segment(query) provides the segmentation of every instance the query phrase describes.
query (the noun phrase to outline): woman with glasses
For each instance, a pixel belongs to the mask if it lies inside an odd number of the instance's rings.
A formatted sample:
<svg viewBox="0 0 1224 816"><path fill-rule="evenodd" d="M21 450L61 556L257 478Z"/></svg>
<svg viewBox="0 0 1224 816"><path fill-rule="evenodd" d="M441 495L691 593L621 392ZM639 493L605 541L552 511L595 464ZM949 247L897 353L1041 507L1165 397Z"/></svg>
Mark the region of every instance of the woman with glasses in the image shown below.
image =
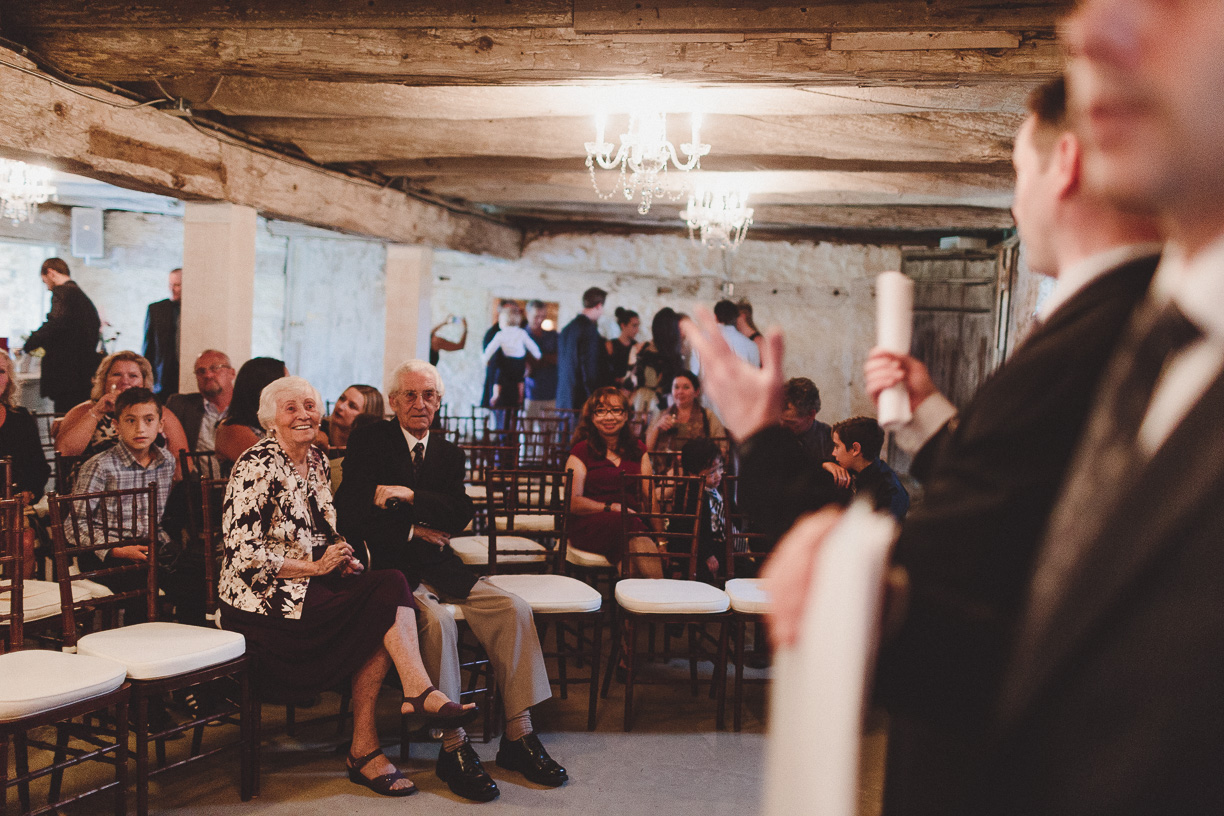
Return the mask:
<svg viewBox="0 0 1224 816"><path fill-rule="evenodd" d="M583 406L580 423L566 467L574 472L568 526L571 548L602 555L621 567L622 574L627 575L632 571L645 578L663 578L661 560L654 558L631 559L633 570L624 561L626 553L658 553L658 547L644 522L631 516L627 527L622 529L622 506L634 513L641 510L643 497L634 493L625 495L620 475L650 475L650 460L642 443L634 437L629 427L629 405L617 387L604 387L595 391Z"/></svg>
<svg viewBox="0 0 1224 816"><path fill-rule="evenodd" d="M698 376L689 371L680 371L673 377L671 388L671 405L657 416L646 431L645 438L647 448L651 451L679 451L691 440L700 438L721 439L725 436L725 430L715 414L700 404L701 386Z"/></svg>

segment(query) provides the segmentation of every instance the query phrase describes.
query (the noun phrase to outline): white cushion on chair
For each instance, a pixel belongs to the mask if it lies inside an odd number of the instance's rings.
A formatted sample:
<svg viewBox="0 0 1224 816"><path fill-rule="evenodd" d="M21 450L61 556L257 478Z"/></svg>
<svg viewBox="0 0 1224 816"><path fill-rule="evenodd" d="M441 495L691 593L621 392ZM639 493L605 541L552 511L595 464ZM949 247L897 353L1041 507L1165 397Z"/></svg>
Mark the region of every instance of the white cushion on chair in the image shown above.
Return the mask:
<svg viewBox="0 0 1224 816"><path fill-rule="evenodd" d="M41 650L25 650L0 655L0 721L9 721L102 695L118 689L125 680L126 672L123 665L106 659Z"/></svg>
<svg viewBox="0 0 1224 816"><path fill-rule="evenodd" d="M23 621L28 623L56 616L61 612L59 583L28 579L23 582L23 606L22 615ZM81 601L94 597L101 597L94 588L100 588L106 594L112 594L110 590L89 580L72 581L71 589L74 602ZM0 614L7 614L10 610L10 597L7 592L0 600Z"/></svg>
<svg viewBox="0 0 1224 816"><path fill-rule="evenodd" d="M618 603L628 611L643 614L715 614L727 611L730 606L730 599L724 591L703 582L669 579L627 579L616 583L615 596Z"/></svg>
<svg viewBox="0 0 1224 816"><path fill-rule="evenodd" d="M569 546L566 552L566 561L576 566L591 568L612 568L611 562L603 555L586 551Z"/></svg>
<svg viewBox="0 0 1224 816"><path fill-rule="evenodd" d="M483 484L472 484L470 483L465 485L465 491L468 497L475 499L483 499L487 498L487 487Z"/></svg>
<svg viewBox="0 0 1224 816"><path fill-rule="evenodd" d="M492 576L488 579L490 583L525 600L535 613L577 613L598 611L602 604L602 596L591 586L572 577L557 575L510 574Z"/></svg>
<svg viewBox="0 0 1224 816"><path fill-rule="evenodd" d="M135 680L150 680L173 676L219 664L242 656L245 652L245 639L241 634L206 627L167 622L148 622L90 634L78 640L78 653L110 659L125 665L129 677Z"/></svg>
<svg viewBox="0 0 1224 816"><path fill-rule="evenodd" d="M515 531L540 532L554 532L556 528L556 521L553 515L530 515L516 514L514 518ZM496 517L496 528L499 533L507 530L510 522L506 516Z"/></svg>
<svg viewBox="0 0 1224 816"><path fill-rule="evenodd" d="M498 546L498 563L536 563L546 561L549 552L542 544L523 537L513 536L499 536L497 540ZM489 541L486 535L456 537L450 540L450 545L465 564L472 565L486 565L489 560ZM500 554L507 550L532 550L532 553L515 553L504 555Z"/></svg>
<svg viewBox="0 0 1224 816"><path fill-rule="evenodd" d="M731 607L734 611L749 614L766 614L770 609L770 598L764 587L763 579L733 579L726 582L725 589L731 601Z"/></svg>

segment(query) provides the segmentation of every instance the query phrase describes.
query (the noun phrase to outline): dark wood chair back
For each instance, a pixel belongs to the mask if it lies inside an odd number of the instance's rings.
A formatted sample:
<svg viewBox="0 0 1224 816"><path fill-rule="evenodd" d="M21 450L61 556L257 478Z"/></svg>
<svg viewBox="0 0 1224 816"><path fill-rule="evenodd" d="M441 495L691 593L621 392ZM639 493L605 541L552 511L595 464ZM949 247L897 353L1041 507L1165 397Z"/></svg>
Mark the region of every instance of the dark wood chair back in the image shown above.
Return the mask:
<svg viewBox="0 0 1224 816"><path fill-rule="evenodd" d="M208 478L220 478L224 475L223 466L215 451L207 450L189 451L184 449L180 453L181 474L184 479L192 478L196 480Z"/></svg>
<svg viewBox="0 0 1224 816"><path fill-rule="evenodd" d="M199 494L202 511L201 540L203 546L204 568L206 595L206 614L212 618L218 610L218 581L221 561L224 556L224 545L222 531L222 511L225 491L228 483L228 479L201 479L199 486Z"/></svg>
<svg viewBox="0 0 1224 816"><path fill-rule="evenodd" d="M2 457L0 460L0 499L9 500L15 495L15 487L13 479L13 474L12 461L10 457Z"/></svg>
<svg viewBox="0 0 1224 816"><path fill-rule="evenodd" d="M80 468L89 457L83 454L77 455L65 455L56 453L54 459L55 491L60 494L67 494L73 492L76 476Z"/></svg>
<svg viewBox="0 0 1224 816"><path fill-rule="evenodd" d="M626 541L635 536L648 535L662 545L657 553L647 553L636 557L661 559L664 575L695 581L697 573L697 558L700 517L700 503L703 480L698 477L669 474L635 475L621 474L622 497L639 497L641 510L631 513L627 501L621 501L622 532ZM644 523L649 532L641 532L638 522Z"/></svg>
<svg viewBox="0 0 1224 816"><path fill-rule="evenodd" d="M489 571L496 574L498 559L510 555L536 555L539 551L534 549L516 550L497 543L498 536L518 536L542 544L551 552L539 566L551 566L559 573L563 564L567 517L572 486L573 472L550 469L489 469L486 474L486 499L484 511L487 519L486 528L490 546Z"/></svg>
<svg viewBox="0 0 1224 816"><path fill-rule="evenodd" d="M724 565L725 578L729 580L737 577L756 577L769 554L769 537L761 533L748 532L749 525L747 517L737 506L735 500L738 484L738 476L724 476L720 491L723 497L725 546Z"/></svg>
<svg viewBox="0 0 1224 816"><path fill-rule="evenodd" d="M55 555L56 573L59 579L65 647L75 647L79 633L77 623L96 612L107 613L115 621L120 608L144 613L147 621L157 621L157 567L158 551L157 486L151 483L148 487L61 496L53 493L48 496ZM109 586L114 591L111 595L73 600L70 581L83 579ZM110 566L98 556L98 551L125 546L145 546L147 555L146 561L110 559ZM70 563L75 558L80 570L75 576L70 574Z"/></svg>
<svg viewBox="0 0 1224 816"><path fill-rule="evenodd" d="M20 499L0 499L0 651L21 649L23 642L23 544L22 540L23 532L24 504Z"/></svg>

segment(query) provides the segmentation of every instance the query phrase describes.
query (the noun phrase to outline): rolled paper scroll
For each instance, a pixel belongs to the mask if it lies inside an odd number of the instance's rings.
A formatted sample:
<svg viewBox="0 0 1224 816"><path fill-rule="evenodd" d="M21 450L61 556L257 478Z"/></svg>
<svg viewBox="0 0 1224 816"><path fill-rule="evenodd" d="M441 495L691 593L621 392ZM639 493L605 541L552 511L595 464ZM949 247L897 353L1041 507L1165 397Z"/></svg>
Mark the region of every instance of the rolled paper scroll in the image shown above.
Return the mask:
<svg viewBox="0 0 1224 816"><path fill-rule="evenodd" d="M896 270L879 274L877 281L877 346L897 354L909 354L912 336L914 283L911 279ZM878 421L883 428L890 431L909 422L912 416L908 392L904 384L899 384L880 393L877 402Z"/></svg>

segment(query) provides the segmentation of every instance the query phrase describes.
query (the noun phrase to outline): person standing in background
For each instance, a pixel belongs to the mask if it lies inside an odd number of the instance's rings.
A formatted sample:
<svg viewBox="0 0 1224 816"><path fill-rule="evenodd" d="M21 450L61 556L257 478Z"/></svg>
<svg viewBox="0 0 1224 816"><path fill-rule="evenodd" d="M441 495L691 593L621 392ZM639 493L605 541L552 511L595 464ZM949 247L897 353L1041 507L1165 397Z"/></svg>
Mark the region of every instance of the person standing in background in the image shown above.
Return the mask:
<svg viewBox="0 0 1224 816"><path fill-rule="evenodd" d="M597 324L603 313L607 292L597 287L591 287L583 293L582 302L583 310L562 331L559 338L558 361L558 383L556 405L558 409L572 410L583 406L590 394L599 388L611 384L606 351Z"/></svg>
<svg viewBox="0 0 1224 816"><path fill-rule="evenodd" d="M181 312L182 268L176 268L170 272L168 281L170 298L152 303L147 309L142 355L152 364L154 375L154 393L163 401L170 395L179 393L179 331Z"/></svg>
<svg viewBox="0 0 1224 816"><path fill-rule="evenodd" d="M97 351L100 334L101 322L94 304L71 278L68 265L61 258L50 258L43 262L39 275L52 295L51 308L43 325L32 333L24 346L24 351L28 353L40 348L45 352L41 366L40 395L53 401L55 413L65 413L76 405L89 399L92 386L92 378L100 358Z"/></svg>
<svg viewBox="0 0 1224 816"><path fill-rule="evenodd" d="M545 330L543 326L546 316L546 307L543 301L533 300L527 304L528 333L540 349L541 354L538 360L528 359L527 366L525 405L525 417L537 418L556 407L557 369L559 334L555 329Z"/></svg>

